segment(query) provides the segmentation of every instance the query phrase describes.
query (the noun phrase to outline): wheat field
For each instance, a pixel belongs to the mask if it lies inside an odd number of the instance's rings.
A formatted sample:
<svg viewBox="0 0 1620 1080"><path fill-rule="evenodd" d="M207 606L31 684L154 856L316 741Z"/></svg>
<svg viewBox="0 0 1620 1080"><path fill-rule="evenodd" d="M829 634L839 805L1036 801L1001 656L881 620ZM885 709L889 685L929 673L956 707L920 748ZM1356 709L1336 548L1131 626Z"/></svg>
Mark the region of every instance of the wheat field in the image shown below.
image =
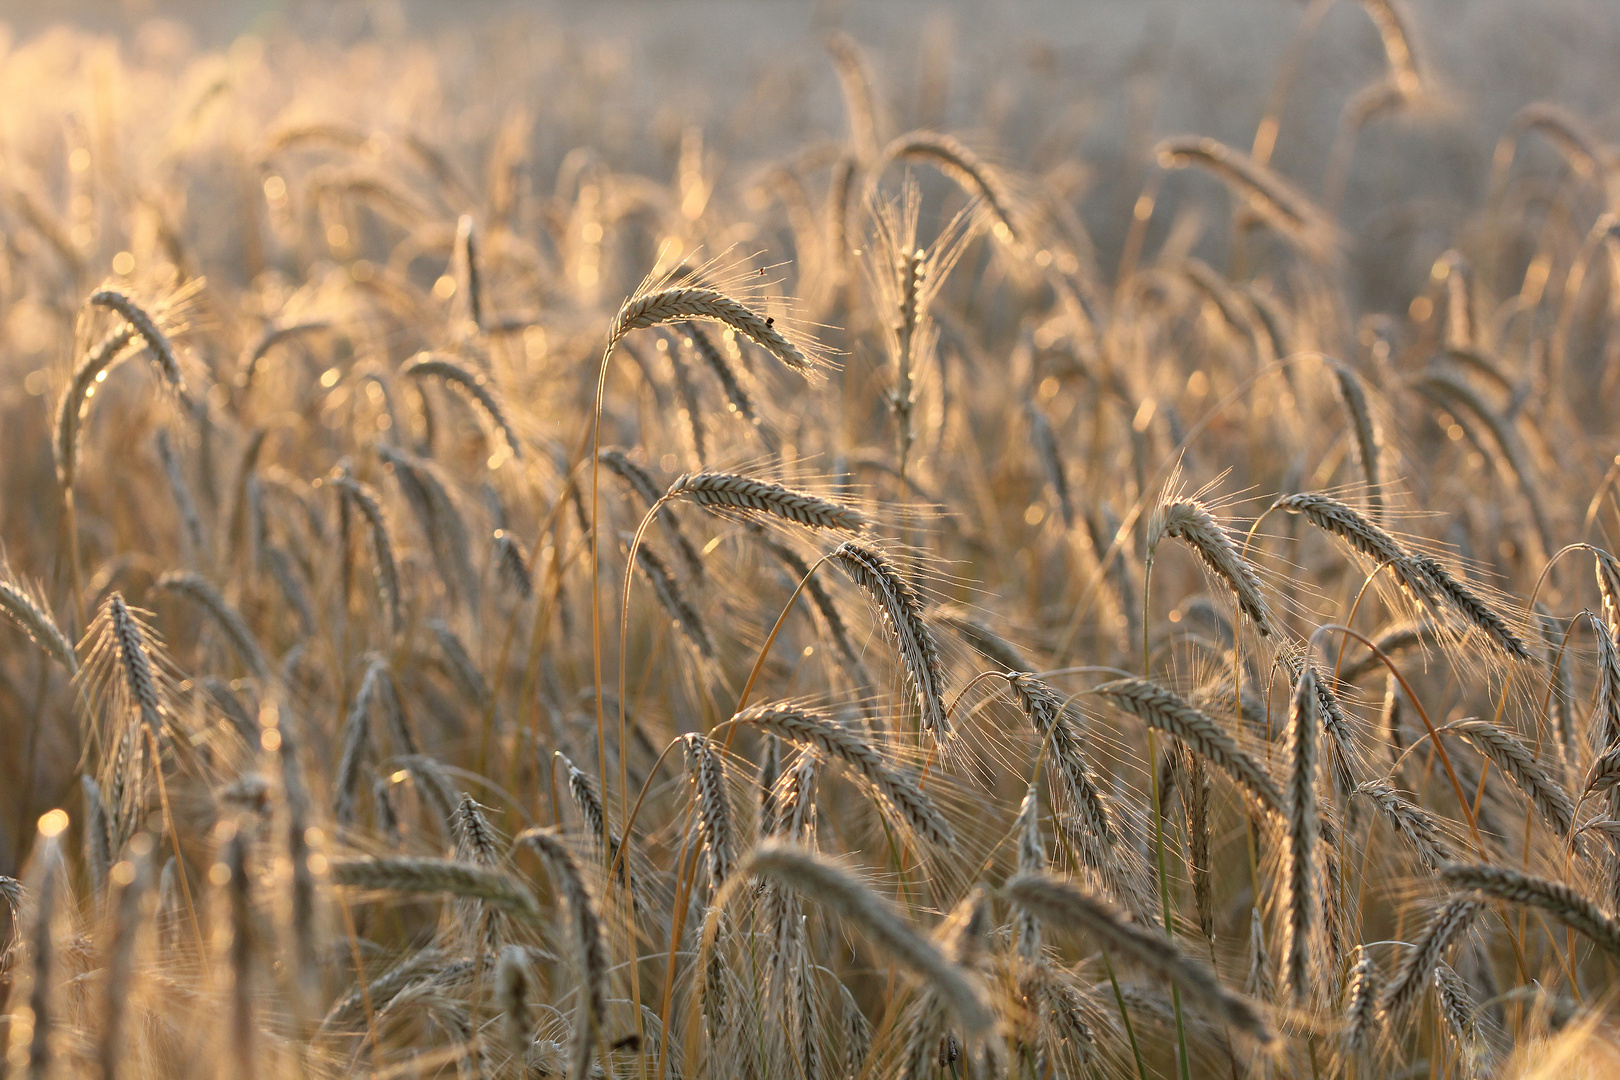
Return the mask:
<svg viewBox="0 0 1620 1080"><path fill-rule="evenodd" d="M606 27L480 8L466 33L384 19L387 5L318 32L289 17L211 43L158 18L126 34L20 26L0 49L0 1066L9 1077L470 1078L1600 1078L1620 1068L1620 361L1620 160L1595 117L1450 62L1468 51L1442 6L1322 1L1273 13L1278 50L1223 92L1218 130L1165 126L1157 21L1084 100L1069 93L1066 47L1032 48L1001 83L952 59L975 54L974 22L898 15L869 41L833 14L706 73L654 62L661 29L627 51Z"/></svg>

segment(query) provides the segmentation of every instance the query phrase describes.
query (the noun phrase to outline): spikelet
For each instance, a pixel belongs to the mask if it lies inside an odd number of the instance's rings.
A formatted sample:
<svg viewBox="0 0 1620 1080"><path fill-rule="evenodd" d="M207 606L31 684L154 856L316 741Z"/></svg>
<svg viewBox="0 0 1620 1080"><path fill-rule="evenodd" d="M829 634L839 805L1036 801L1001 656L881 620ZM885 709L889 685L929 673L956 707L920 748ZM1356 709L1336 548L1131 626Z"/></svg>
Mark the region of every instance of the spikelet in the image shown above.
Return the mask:
<svg viewBox="0 0 1620 1080"><path fill-rule="evenodd" d="M1018 837L1017 874L1041 874L1047 870L1046 854L1040 828L1039 785L1031 783L1021 805L1015 828ZM1035 964L1041 954L1040 923L1032 912L1019 909L1015 922L1015 938L1020 958Z"/></svg>
<svg viewBox="0 0 1620 1080"><path fill-rule="evenodd" d="M146 628L126 604L121 593L114 591L108 595L96 622L105 628L101 635L95 635L94 627L88 637L97 636L101 643L92 648L91 655L100 656L109 644L122 683L142 722L154 736L162 734L164 705L158 677L149 652Z"/></svg>
<svg viewBox="0 0 1620 1080"><path fill-rule="evenodd" d="M192 561L199 564L207 561L208 549L202 525L195 502L190 493L177 455L172 446L167 429L159 428L154 442L182 523L182 534L185 549Z"/></svg>
<svg viewBox="0 0 1620 1080"><path fill-rule="evenodd" d="M1270 957L1266 947L1264 921L1259 904L1251 908L1249 940L1249 968L1245 987L1246 993L1260 1001L1269 1002L1275 995L1275 984Z"/></svg>

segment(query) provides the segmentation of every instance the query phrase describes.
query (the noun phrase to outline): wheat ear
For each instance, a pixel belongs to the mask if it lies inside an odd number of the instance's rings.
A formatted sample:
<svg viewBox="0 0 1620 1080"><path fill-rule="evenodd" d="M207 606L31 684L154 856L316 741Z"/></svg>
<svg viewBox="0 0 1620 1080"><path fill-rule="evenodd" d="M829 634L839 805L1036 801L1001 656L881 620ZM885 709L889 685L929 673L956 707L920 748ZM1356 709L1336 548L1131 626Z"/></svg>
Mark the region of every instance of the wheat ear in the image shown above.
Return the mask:
<svg viewBox="0 0 1620 1080"><path fill-rule="evenodd" d="M1174 736L1224 771L1270 812L1281 815L1283 808L1283 799L1274 781L1259 762L1241 749L1233 738L1214 719L1191 705L1175 693L1151 681L1138 678L1126 678L1100 685L1095 690L1156 729Z"/></svg>
<svg viewBox="0 0 1620 1080"><path fill-rule="evenodd" d="M883 613L885 625L896 642L913 696L920 710L922 725L938 745L944 745L951 734L943 699L943 673L937 646L933 634L922 615L923 605L917 594L888 560L874 550L846 541L829 555Z"/></svg>
<svg viewBox="0 0 1620 1080"><path fill-rule="evenodd" d="M1440 875L1453 889L1477 891L1495 899L1538 908L1590 939L1612 957L1620 959L1620 924L1602 911L1596 903L1565 884L1491 865L1453 863L1441 868Z"/></svg>
<svg viewBox="0 0 1620 1080"><path fill-rule="evenodd" d="M735 474L715 472L701 472L679 476L665 494L665 500L686 498L706 507L761 512L813 528L856 532L866 527L866 518L857 510L836 502L770 482Z"/></svg>
<svg viewBox="0 0 1620 1080"><path fill-rule="evenodd" d="M1218 524L1208 509L1195 500L1177 499L1162 505L1155 514L1149 529L1149 548L1156 546L1159 538L1166 536L1180 539L1187 543L1208 567L1231 588L1241 610L1253 623L1261 637L1272 637L1277 631L1258 578L1252 566L1243 558L1228 532Z"/></svg>
<svg viewBox="0 0 1620 1080"><path fill-rule="evenodd" d="M1411 949L1406 951L1396 974L1380 996L1379 1008L1392 1024L1399 1022L1426 987L1435 968L1440 962L1447 948L1463 934L1486 906L1483 902L1467 896L1453 898L1437 910Z"/></svg>
<svg viewBox="0 0 1620 1080"><path fill-rule="evenodd" d="M4 557L0 554L0 609L37 645L66 668L71 675L78 671L78 661L73 648L53 618L41 593L36 589L19 582Z"/></svg>
<svg viewBox="0 0 1620 1080"><path fill-rule="evenodd" d="M1086 931L1110 950L1138 962L1161 977L1173 982L1201 1007L1264 1044L1274 1038L1250 1001L1223 988L1213 971L1184 955L1172 942L1160 934L1131 922L1124 912L1105 901L1089 895L1074 884L1042 874L1019 874L1008 881L1005 888L1008 898L1056 929Z"/></svg>
<svg viewBox="0 0 1620 1080"><path fill-rule="evenodd" d="M514 458L522 461L523 449L521 441L494 389L486 377L448 358L425 352L416 355L399 370L404 375L416 378L436 377L459 388L476 402L491 424L500 431L508 449Z"/></svg>
<svg viewBox="0 0 1620 1080"><path fill-rule="evenodd" d="M784 703L751 706L733 718L734 723L762 728L799 745L812 746L844 763L860 776L924 839L943 848L950 848L956 840L949 825L912 778L890 767L871 744L818 710Z"/></svg>
<svg viewBox="0 0 1620 1080"><path fill-rule="evenodd" d="M739 301L716 289L677 285L632 296L621 308L610 331L608 351L630 331L691 319L705 319L723 323L750 338L795 372L808 376L814 371L815 361L777 329L772 318L762 317Z"/></svg>
<svg viewBox="0 0 1620 1080"><path fill-rule="evenodd" d="M960 967L950 961L938 946L910 927L894 907L837 865L799 847L772 842L756 847L738 871L741 876L763 877L793 889L832 910L845 922L860 929L871 940L925 983L929 991L948 1004L969 1036L987 1030L995 1019L983 989Z"/></svg>

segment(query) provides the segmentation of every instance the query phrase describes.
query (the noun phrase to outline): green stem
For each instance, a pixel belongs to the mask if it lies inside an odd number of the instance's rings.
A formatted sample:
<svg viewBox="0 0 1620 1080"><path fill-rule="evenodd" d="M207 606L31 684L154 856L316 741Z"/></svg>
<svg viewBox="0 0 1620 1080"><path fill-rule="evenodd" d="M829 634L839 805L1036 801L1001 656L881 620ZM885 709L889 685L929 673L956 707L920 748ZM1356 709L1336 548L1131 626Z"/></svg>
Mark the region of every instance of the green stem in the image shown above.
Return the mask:
<svg viewBox="0 0 1620 1080"><path fill-rule="evenodd" d="M1174 935L1164 853L1162 812L1157 773L1158 745L1155 730L1148 728L1148 763L1158 885L1166 937L1173 941ZM1151 600L1151 575L1156 548L1150 546L1145 559L1143 606L1143 678L1151 679L1149 620ZM1179 988L1172 984L1172 1002L1176 1025L1179 1074L1182 1080L1191 1080L1190 1065Z"/></svg>
<svg viewBox="0 0 1620 1080"><path fill-rule="evenodd" d="M1137 1041L1127 1007L1111 963L1108 952L1105 948L1101 954L1103 965L1114 994L1121 1018L1134 1058L1138 1073L1139 1080L1148 1080L1148 1074L1144 1059Z"/></svg>

